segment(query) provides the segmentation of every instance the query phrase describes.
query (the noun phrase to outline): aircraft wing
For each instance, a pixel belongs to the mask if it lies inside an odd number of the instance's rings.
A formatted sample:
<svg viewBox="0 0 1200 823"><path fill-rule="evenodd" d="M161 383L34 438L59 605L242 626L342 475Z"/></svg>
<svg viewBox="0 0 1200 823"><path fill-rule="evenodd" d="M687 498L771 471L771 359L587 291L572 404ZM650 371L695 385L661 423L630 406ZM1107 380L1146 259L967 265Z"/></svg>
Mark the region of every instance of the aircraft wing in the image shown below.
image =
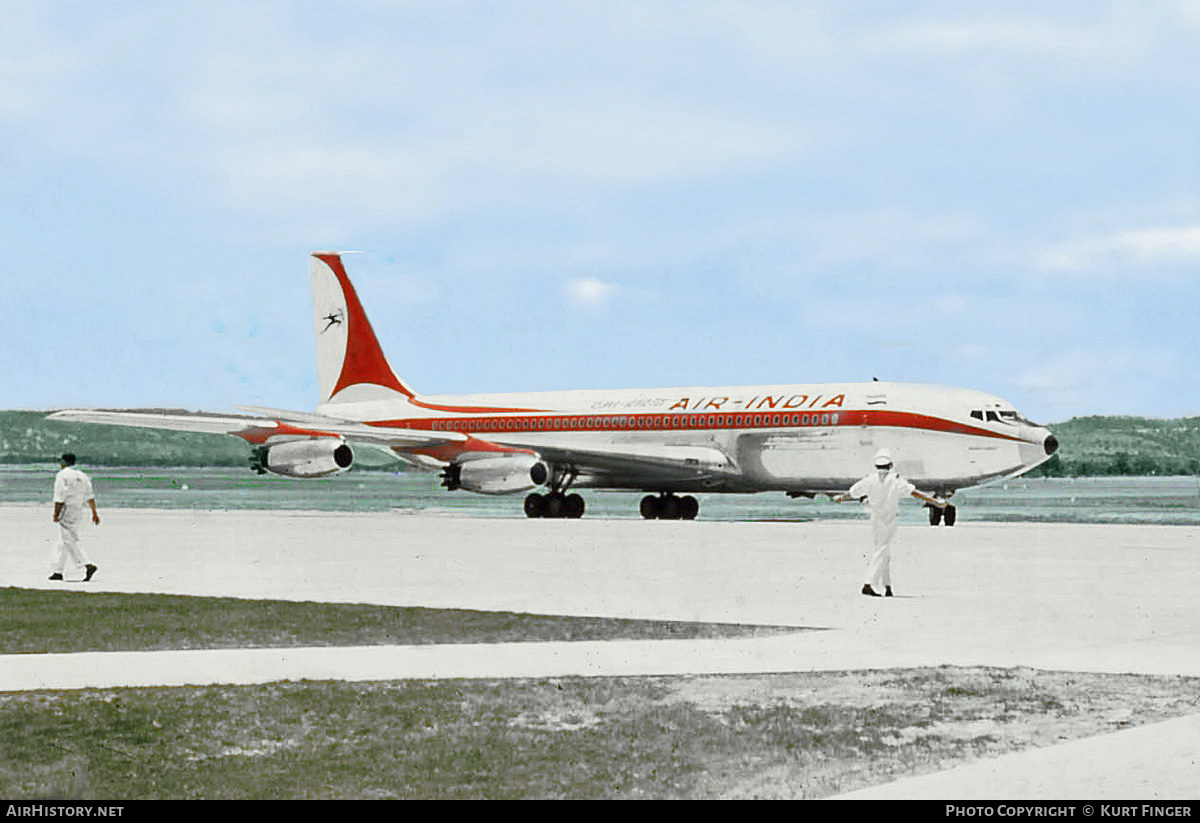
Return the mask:
<svg viewBox="0 0 1200 823"><path fill-rule="evenodd" d="M177 410L61 410L48 416L53 420L238 436L255 446L308 437L339 437L352 441L406 452L431 453L448 462L455 455L484 442L464 433L375 426L314 414L256 407L241 408L273 416L224 414ZM741 476L726 455L715 447L625 444L612 449L594 450L552 446L514 444L506 448L535 453L548 462L567 467L581 475L624 486L661 486L677 482L711 479L717 486L727 480L734 482Z"/></svg>
<svg viewBox="0 0 1200 823"><path fill-rule="evenodd" d="M378 427L316 415L288 412L283 420L251 415L232 415L170 410L64 410L49 415L48 419L65 421L231 435L240 437L253 444L305 437L335 436L381 446L411 449L465 442L468 436L455 432L437 432L421 430Z"/></svg>

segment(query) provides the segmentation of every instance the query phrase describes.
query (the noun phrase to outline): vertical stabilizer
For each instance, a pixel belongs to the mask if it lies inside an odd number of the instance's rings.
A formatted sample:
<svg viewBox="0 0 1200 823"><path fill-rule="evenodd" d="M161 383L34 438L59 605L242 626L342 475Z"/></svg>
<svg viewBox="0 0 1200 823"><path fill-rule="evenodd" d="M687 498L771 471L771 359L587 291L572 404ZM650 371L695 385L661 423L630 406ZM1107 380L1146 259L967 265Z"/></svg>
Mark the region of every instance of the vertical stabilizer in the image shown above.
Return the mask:
<svg viewBox="0 0 1200 823"><path fill-rule="evenodd" d="M356 402L405 398L411 399L414 395L397 377L384 356L375 334L344 268L340 254L331 252L312 252L310 259L314 305L314 329L316 338L318 375L322 403Z"/></svg>

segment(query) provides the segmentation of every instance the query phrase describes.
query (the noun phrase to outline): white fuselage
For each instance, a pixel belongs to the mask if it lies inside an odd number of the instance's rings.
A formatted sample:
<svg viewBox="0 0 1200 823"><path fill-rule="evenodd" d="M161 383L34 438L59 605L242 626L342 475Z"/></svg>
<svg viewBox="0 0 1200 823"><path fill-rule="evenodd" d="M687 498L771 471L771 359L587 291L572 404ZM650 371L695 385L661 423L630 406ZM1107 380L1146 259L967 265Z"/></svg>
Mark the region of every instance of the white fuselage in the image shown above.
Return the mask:
<svg viewBox="0 0 1200 823"><path fill-rule="evenodd" d="M972 390L932 385L872 382L868 383L609 390L382 399L358 401L345 397L316 411L383 427L459 432L511 450L531 449L551 457L558 450L648 457L693 455L697 466L714 471L694 480L667 482L635 471L612 470L577 478L577 486L668 491L712 491L745 492L780 490L798 493L843 490L869 470L872 457L881 446L892 450L897 470L923 489L950 492L991 479L1023 473L1049 458L1057 444L1048 430L1026 420L1002 398ZM411 462L433 468L459 460L473 448L469 441L461 446L396 451Z"/></svg>

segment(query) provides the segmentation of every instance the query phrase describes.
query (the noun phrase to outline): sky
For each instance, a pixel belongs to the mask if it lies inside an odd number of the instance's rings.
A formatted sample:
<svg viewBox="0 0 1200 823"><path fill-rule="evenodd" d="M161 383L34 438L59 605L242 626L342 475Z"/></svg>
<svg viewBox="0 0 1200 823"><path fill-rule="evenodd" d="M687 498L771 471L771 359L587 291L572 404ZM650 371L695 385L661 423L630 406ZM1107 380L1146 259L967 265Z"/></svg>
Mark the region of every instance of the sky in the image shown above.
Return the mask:
<svg viewBox="0 0 1200 823"><path fill-rule="evenodd" d="M0 408L163 407L224 411L243 404L310 410L318 404L308 252L354 249L346 265L395 371L421 394L892 380L950 384L996 393L1042 424L1098 413L1168 418L1200 414L1200 2L724 2L719 0L226 2L2 0L6 47L0 53L0 232L5 321L0 327Z"/></svg>

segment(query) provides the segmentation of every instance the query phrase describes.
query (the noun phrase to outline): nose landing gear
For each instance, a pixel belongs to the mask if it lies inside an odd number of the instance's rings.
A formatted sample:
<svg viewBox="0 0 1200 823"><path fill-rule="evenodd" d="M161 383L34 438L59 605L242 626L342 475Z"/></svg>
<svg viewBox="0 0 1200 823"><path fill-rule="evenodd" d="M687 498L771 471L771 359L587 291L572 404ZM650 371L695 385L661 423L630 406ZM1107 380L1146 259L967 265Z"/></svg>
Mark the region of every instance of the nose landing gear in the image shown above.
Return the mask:
<svg viewBox="0 0 1200 823"><path fill-rule="evenodd" d="M934 526L943 525L951 527L955 525L956 521L957 511L955 506L950 505L943 509L927 504L926 507L929 511L929 525Z"/></svg>

